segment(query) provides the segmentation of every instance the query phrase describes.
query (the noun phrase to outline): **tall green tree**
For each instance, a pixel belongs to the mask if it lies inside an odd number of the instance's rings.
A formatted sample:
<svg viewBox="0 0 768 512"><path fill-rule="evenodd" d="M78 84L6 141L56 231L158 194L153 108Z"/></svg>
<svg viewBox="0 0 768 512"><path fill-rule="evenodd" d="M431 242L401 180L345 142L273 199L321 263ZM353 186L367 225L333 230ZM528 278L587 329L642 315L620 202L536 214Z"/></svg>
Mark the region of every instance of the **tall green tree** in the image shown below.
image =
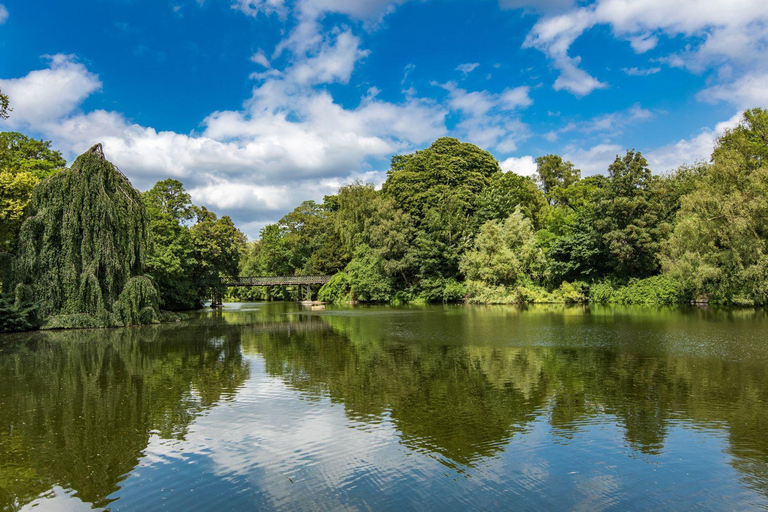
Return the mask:
<svg viewBox="0 0 768 512"><path fill-rule="evenodd" d="M30 206L31 216L23 223L19 238L19 254L15 267L16 303L39 303L41 315L48 327L85 327L126 325L156 321L159 315L157 289L144 274L148 217L140 195L114 166L103 157L102 146L98 144L76 159L71 169L52 175L35 188Z"/></svg>
<svg viewBox="0 0 768 512"><path fill-rule="evenodd" d="M534 283L544 270L544 255L542 249L537 245L531 221L524 216L519 207L505 221L490 220L483 225L475 241L473 249L465 253L461 260L460 267L467 280L467 294L472 299L487 302L511 302L520 300L516 288L521 285Z"/></svg>
<svg viewBox="0 0 768 512"><path fill-rule="evenodd" d="M0 252L15 252L19 230L23 221L27 216L25 212L35 186L42 180L61 170L66 163L60 152L50 149L50 142L30 138L16 132L1 132L0 137Z"/></svg>
<svg viewBox="0 0 768 512"><path fill-rule="evenodd" d="M609 180L603 198L599 204L600 218L596 220L596 226L601 233L610 257L610 266L615 277L620 280L649 277L659 272L658 254L660 249L659 244L665 236L669 227L660 217L659 203L654 198L652 175L646 160L639 151L629 150L624 157L618 157L608 168Z"/></svg>
<svg viewBox="0 0 768 512"><path fill-rule="evenodd" d="M204 207L200 207L197 214L197 221L190 229L196 263L192 273L192 278L198 291L198 297L206 297L210 296L223 297L227 287L221 280L225 277L233 278L238 275L240 258L245 249L247 240L244 234L236 228L230 217L226 216L219 218L215 214Z"/></svg>
<svg viewBox="0 0 768 512"><path fill-rule="evenodd" d="M192 203L189 194L184 191L182 183L172 178L159 182L150 190L141 194L150 218L146 267L147 274L151 276L157 284L160 294L160 303L163 308L171 310L194 309L205 297L199 297L199 291L192 279L192 274L197 262L191 233L187 225L198 210Z"/></svg>
<svg viewBox="0 0 768 512"><path fill-rule="evenodd" d="M568 199L562 196L558 193L563 189L567 189L580 179L581 171L574 166L571 162L563 160L560 155L549 154L537 158L537 179L550 205L560 204L564 202Z"/></svg>
<svg viewBox="0 0 768 512"><path fill-rule="evenodd" d="M743 300L761 304L768 303L768 187L768 110L757 108L746 111L739 126L726 132L718 141L712 156L712 161L692 192L682 197L676 225L663 253L663 266L666 273L680 281L690 297L731 303Z"/></svg>
<svg viewBox="0 0 768 512"><path fill-rule="evenodd" d="M11 111L10 102L9 97L0 90L0 119L8 119Z"/></svg>

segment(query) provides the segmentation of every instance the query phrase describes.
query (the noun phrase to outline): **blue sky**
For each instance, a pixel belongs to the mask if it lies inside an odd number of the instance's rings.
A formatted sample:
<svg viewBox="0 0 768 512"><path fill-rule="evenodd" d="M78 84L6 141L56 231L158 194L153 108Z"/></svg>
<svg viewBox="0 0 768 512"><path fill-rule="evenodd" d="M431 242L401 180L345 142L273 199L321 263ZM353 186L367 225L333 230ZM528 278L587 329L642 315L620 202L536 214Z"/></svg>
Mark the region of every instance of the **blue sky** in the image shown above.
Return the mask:
<svg viewBox="0 0 768 512"><path fill-rule="evenodd" d="M717 134L735 123L744 108L768 105L768 2L752 0L598 0L593 2L506 0L82 0L39 2L0 0L0 88L10 96L14 112L0 127L51 139L69 160L96 142L103 142L107 156L142 190L169 176L182 180L197 202L232 217L252 237L303 200L320 198L353 179L381 183L391 155L426 147L438 136L454 136L490 150L505 169L529 175L539 154L558 153L573 161L587 175L603 172L616 155L630 147L642 150L656 173L708 157Z"/></svg>

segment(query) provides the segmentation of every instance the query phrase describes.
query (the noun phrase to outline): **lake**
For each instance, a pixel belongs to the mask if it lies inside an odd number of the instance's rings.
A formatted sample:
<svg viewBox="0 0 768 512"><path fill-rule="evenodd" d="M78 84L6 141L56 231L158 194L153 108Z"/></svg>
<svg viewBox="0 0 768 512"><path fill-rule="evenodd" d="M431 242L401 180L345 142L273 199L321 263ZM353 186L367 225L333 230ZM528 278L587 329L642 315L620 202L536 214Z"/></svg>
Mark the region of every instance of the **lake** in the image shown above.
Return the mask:
<svg viewBox="0 0 768 512"><path fill-rule="evenodd" d="M314 312L292 303L235 304L190 315L190 320L167 325L105 330L32 333L0 336L0 510L156 510L315 510L682 509L740 510L768 508L768 314L763 310L538 306L524 309L504 306L332 307Z"/></svg>

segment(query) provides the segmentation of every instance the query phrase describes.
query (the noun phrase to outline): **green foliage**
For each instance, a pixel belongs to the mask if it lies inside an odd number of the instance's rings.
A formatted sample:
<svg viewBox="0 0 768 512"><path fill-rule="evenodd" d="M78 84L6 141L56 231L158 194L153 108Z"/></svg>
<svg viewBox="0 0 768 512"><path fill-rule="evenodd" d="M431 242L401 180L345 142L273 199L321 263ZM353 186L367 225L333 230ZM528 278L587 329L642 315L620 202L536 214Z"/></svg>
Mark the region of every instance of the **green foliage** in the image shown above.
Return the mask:
<svg viewBox="0 0 768 512"><path fill-rule="evenodd" d="M35 186L39 183L39 179L29 172L21 172L15 173L0 170L0 251L7 252L15 252L18 235L21 225L26 217L25 212L31 198Z"/></svg>
<svg viewBox="0 0 768 512"><path fill-rule="evenodd" d="M478 198L477 221L478 226L491 219L503 220L513 213L518 206L525 216L533 220L534 225L538 225L540 211L545 207L546 203L544 196L533 181L529 178L518 175L512 172L496 173L490 178L488 186L483 189Z"/></svg>
<svg viewBox="0 0 768 512"><path fill-rule="evenodd" d="M60 152L50 148L51 142L30 138L18 132L1 132L0 137L0 171L21 172L28 172L40 180L47 178L64 167L66 163Z"/></svg>
<svg viewBox="0 0 768 512"><path fill-rule="evenodd" d="M18 306L10 295L6 296L0 296L0 333L5 332L27 331L37 328L37 321L36 323L38 304L26 304Z"/></svg>
<svg viewBox="0 0 768 512"><path fill-rule="evenodd" d="M670 277L662 275L656 276L644 279L632 279L626 286L616 289L608 302L629 305L668 305L677 304L683 302L685 298L678 282Z"/></svg>
<svg viewBox="0 0 768 512"><path fill-rule="evenodd" d="M318 300L326 302L339 303L349 300L349 293L350 287L349 276L344 272L337 272L330 280L330 281L321 287L318 293Z"/></svg>
<svg viewBox="0 0 768 512"><path fill-rule="evenodd" d="M26 208L30 201L34 187L42 180L56 172L66 164L60 152L50 149L50 142L32 139L16 132L1 132L0 137L0 252L15 252L20 227L26 216Z"/></svg>
<svg viewBox="0 0 768 512"><path fill-rule="evenodd" d="M418 222L427 217L428 211L440 208L450 196L454 196L454 202L462 205L465 215L473 215L475 208L478 194L486 187L491 177L501 172L498 164L491 154L471 144L463 143L451 138L440 138L427 149L408 155L400 155L393 157L387 179L382 190L384 194L395 199L397 207L412 215Z"/></svg>
<svg viewBox="0 0 768 512"><path fill-rule="evenodd" d="M570 187L574 184L579 181L581 173L571 162L563 160L560 156L556 155L551 154L536 158L537 168L537 179L550 205L564 204L568 205L568 196L561 193Z"/></svg>
<svg viewBox="0 0 768 512"><path fill-rule="evenodd" d="M698 300L726 303L741 303L745 301L760 304L768 304L768 288L765 283L768 275L768 178L768 111L761 109L746 110L741 124L721 137L713 154L712 163L702 174L693 191L681 198L681 206L674 231L665 245L662 260L665 273L681 283L686 295Z"/></svg>
<svg viewBox="0 0 768 512"><path fill-rule="evenodd" d="M0 119L8 119L9 115L12 110L9 99L7 95L2 93L0 89Z"/></svg>
<svg viewBox="0 0 768 512"><path fill-rule="evenodd" d="M147 228L147 214L140 195L114 166L105 159L98 144L79 157L70 169L58 173L44 180L35 188L30 205L30 216L22 225L19 238L19 254L15 267L16 295L17 303L39 302L41 318L67 317L88 318L77 322L95 326L124 325L137 319L158 318L157 304L151 301L151 283L147 282L138 288L131 283L143 274ZM131 309L135 306L153 309L153 314Z"/></svg>
<svg viewBox="0 0 768 512"><path fill-rule="evenodd" d="M659 268L658 254L660 249L659 244L666 234L668 227L665 223L661 222L658 202L654 201L652 186L653 182L651 172L642 153L631 150L622 158L617 157L613 164L609 167L609 182L598 208L601 217L595 223L603 238L609 257L608 264L615 278L622 280L647 277L657 273Z"/></svg>
<svg viewBox="0 0 768 512"><path fill-rule="evenodd" d="M160 292L158 299L163 308L176 311L200 307L203 301L212 297L219 298L224 296L226 289L221 283L221 276L238 276L241 254L245 252L246 242L245 236L236 228L229 217L220 218L205 208L193 205L189 194L185 191L181 182L170 178L159 182L151 189L143 194L142 198L149 214L149 248L146 267L148 275L152 277ZM194 218L197 222L190 226Z"/></svg>
<svg viewBox="0 0 768 512"><path fill-rule="evenodd" d="M494 220L486 222L482 227L475 241L474 248L463 255L460 265L463 274L467 280L467 293L470 298L494 296L502 297L515 295L514 289L518 286L535 281L542 271L545 263L543 252L537 244L530 220L526 219L519 208L502 223Z"/></svg>
<svg viewBox="0 0 768 512"><path fill-rule="evenodd" d="M588 300L592 303L599 304L607 304L611 302L615 292L615 289L609 281L601 281L592 284L589 288Z"/></svg>

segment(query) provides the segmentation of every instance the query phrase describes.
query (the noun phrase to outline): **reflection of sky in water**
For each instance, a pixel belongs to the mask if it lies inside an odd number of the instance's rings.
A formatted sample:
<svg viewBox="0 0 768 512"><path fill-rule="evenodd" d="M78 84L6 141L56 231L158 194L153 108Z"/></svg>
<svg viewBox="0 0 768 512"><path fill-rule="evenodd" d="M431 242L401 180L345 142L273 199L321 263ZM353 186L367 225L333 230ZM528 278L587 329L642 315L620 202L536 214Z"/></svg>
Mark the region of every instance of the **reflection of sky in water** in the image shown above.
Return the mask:
<svg viewBox="0 0 768 512"><path fill-rule="evenodd" d="M728 318L713 323L699 315L642 316L606 310L591 314L536 311L522 313L511 308L361 308L309 313L286 306L261 304L235 307L203 318L204 330L193 325L134 332L158 334L138 343L139 352L128 351L124 342L113 343L143 382L188 371L173 385L193 405L209 395L213 407L193 407L184 438L137 425L141 434L126 454L116 451L112 460L127 462L115 475L131 468L148 440L135 467L101 494L114 510L204 510L527 509L765 509L767 467L762 433L765 344L756 342L764 330L762 317L734 329ZM32 493L53 486L23 509L75 511L91 508L61 479L61 471ZM133 389L117 364L106 388L89 388L108 397L116 382L129 402ZM134 403L135 411L166 411L173 426L177 400L165 399L167 410L148 400ZM169 363L153 369L164 353L151 351L157 340L165 340ZM219 366L229 348L248 361ZM214 392L239 367L242 375L220 394ZM115 402L106 400L93 412L101 419ZM155 394L165 387L164 380L155 380ZM92 374L75 372L75 382ZM193 338L203 345L189 347Z"/></svg>
<svg viewBox="0 0 768 512"><path fill-rule="evenodd" d="M208 509L251 510L262 508L343 510L417 508L442 509L549 508L578 510L667 508L686 503L686 508L721 509L732 508L738 496L739 508L767 506L764 498L744 488L726 453L727 440L723 432L692 427L682 422L672 422L660 455L638 453L627 444L616 417L604 414L585 422L564 442L549 424L545 413L512 437L501 451L470 466L456 465L427 450L417 450L403 444L395 425L386 414L376 423L353 421L345 413L343 404L334 403L327 397L308 397L287 387L281 379L267 376L261 356L251 356L251 379L240 390L235 401L211 409L196 420L185 440L165 440L154 434L137 467L126 477L110 506L116 510L148 510L162 507L172 510ZM37 510L80 510L86 506L59 488L36 501Z"/></svg>

